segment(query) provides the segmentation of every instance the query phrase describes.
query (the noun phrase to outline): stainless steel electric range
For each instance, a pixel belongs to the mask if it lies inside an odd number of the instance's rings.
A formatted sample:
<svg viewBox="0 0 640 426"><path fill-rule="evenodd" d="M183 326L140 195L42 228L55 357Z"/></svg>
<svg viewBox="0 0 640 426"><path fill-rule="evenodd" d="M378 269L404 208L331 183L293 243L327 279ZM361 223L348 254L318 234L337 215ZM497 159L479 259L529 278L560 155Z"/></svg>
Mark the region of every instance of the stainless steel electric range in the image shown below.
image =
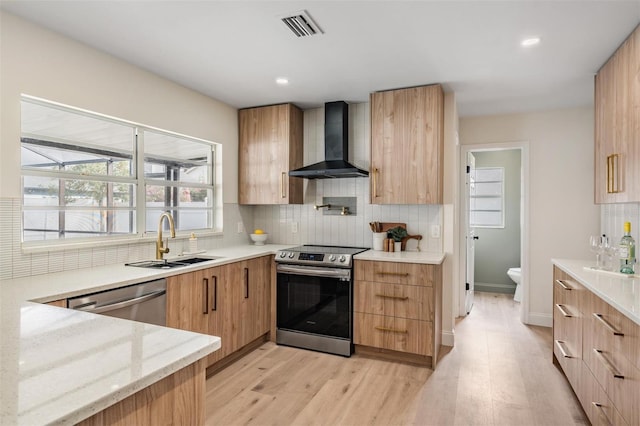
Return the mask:
<svg viewBox="0 0 640 426"><path fill-rule="evenodd" d="M347 356L353 353L353 256L368 249L364 248L306 245L279 251L276 255L277 285L276 291L277 317L276 343L280 344Z"/></svg>

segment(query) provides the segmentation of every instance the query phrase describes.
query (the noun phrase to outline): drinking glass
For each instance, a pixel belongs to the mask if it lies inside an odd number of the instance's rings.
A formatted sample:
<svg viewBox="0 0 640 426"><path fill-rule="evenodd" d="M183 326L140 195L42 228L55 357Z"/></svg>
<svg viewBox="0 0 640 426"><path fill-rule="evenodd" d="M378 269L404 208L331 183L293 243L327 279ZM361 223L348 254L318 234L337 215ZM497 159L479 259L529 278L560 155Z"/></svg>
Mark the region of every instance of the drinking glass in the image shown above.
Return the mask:
<svg viewBox="0 0 640 426"><path fill-rule="evenodd" d="M592 252L596 254L596 269L601 269L601 255L603 251L602 237L598 235L591 235L590 238L590 248Z"/></svg>

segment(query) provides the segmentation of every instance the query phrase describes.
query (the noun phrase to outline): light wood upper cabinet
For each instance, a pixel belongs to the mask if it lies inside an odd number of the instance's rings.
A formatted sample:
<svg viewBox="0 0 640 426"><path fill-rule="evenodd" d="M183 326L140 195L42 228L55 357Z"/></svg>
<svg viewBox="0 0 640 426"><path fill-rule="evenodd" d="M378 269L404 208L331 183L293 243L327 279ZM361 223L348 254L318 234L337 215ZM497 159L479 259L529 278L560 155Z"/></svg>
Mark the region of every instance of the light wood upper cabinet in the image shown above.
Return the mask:
<svg viewBox="0 0 640 426"><path fill-rule="evenodd" d="M252 205L273 204L303 204L303 178L289 177L288 172L303 166L303 112L292 104L278 105L243 109L239 111L239 203Z"/></svg>
<svg viewBox="0 0 640 426"><path fill-rule="evenodd" d="M371 164L370 179L372 204L441 204L443 199L443 162L444 96L440 84L372 93L370 97L371 113Z"/></svg>
<svg viewBox="0 0 640 426"><path fill-rule="evenodd" d="M640 26L628 38L600 70L595 79L595 173L594 198L596 203L640 202Z"/></svg>

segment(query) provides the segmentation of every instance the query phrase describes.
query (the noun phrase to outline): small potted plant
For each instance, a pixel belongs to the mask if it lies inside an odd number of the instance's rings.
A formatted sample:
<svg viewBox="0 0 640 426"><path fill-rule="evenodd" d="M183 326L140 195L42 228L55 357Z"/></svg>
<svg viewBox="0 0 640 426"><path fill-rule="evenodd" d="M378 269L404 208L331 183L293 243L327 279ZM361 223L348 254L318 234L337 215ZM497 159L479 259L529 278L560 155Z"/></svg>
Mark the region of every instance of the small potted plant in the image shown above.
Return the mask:
<svg viewBox="0 0 640 426"><path fill-rule="evenodd" d="M395 251L401 251L402 243L403 239L408 236L408 232L405 228L398 226L387 230L387 237L393 239L395 244Z"/></svg>

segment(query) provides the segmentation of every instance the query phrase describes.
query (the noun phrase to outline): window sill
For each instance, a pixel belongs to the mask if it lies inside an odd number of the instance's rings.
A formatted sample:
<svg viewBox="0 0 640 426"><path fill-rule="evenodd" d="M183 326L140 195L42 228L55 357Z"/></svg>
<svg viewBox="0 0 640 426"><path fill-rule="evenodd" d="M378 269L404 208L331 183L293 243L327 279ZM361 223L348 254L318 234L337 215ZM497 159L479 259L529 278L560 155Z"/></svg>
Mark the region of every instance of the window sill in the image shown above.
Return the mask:
<svg viewBox="0 0 640 426"><path fill-rule="evenodd" d="M158 236L152 235L146 235L144 236L135 236L119 238L96 239L80 241L61 241L57 240L48 242L30 242L21 244L21 251L25 254L62 251L93 248L96 247L117 246L155 242ZM223 236L223 231L201 231L195 233L198 238L204 237ZM185 240L190 238L192 231L185 231L184 233L176 234L175 240ZM164 240L168 236L168 232L162 235Z"/></svg>

